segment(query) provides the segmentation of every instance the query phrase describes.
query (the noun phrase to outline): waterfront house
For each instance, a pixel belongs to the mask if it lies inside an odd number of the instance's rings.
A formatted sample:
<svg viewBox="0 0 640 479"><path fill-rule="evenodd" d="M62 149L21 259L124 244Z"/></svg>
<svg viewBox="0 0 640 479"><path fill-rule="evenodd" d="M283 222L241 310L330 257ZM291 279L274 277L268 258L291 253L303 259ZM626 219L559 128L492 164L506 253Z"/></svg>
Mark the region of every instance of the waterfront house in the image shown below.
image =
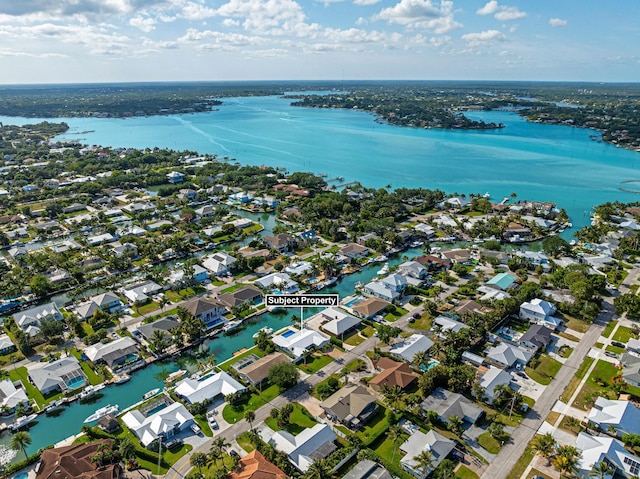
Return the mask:
<svg viewBox="0 0 640 479"><path fill-rule="evenodd" d="M322 329L331 334L337 337L342 338L344 334L351 332L361 324L361 320L336 307L331 307L320 312L317 316L324 322L321 326Z"/></svg>
<svg viewBox="0 0 640 479"><path fill-rule="evenodd" d="M544 350L552 341L552 330L542 325L534 324L521 336L518 342L519 344L536 352L541 349Z"/></svg>
<svg viewBox="0 0 640 479"><path fill-rule="evenodd" d="M484 414L484 410L460 394L449 391L440 387L434 390L419 406L425 414L429 411L433 411L437 413L440 421L447 424L452 416L456 416L468 426L475 424Z"/></svg>
<svg viewBox="0 0 640 479"><path fill-rule="evenodd" d="M143 409L133 409L122 416L122 421L140 441L143 446L147 448L160 438L164 441L185 430L194 423L194 418L184 405L178 402L172 403L158 410L158 406L156 402L167 401L164 396L159 400L151 404L152 408L148 411L156 411L146 416Z"/></svg>
<svg viewBox="0 0 640 479"><path fill-rule="evenodd" d="M219 302L230 309L234 307L240 307L244 305L250 305L248 306L256 305L262 302L262 292L258 289L252 286L244 286L232 292L220 294L218 297Z"/></svg>
<svg viewBox="0 0 640 479"><path fill-rule="evenodd" d="M460 316L464 316L468 314L474 314L472 313L483 314L492 311L492 308L482 305L473 300L469 299L460 301L453 309L454 312Z"/></svg>
<svg viewBox="0 0 640 479"><path fill-rule="evenodd" d="M330 342L330 338L324 334L307 328L297 330L287 329L284 333L273 336L272 340L274 344L293 357L295 361L300 360L306 352L321 348Z"/></svg>
<svg viewBox="0 0 640 479"><path fill-rule="evenodd" d="M193 298L182 305L188 311L196 318L202 319L206 329L211 329L224 323L225 319L223 315L227 313L226 307L218 301L214 299L202 298Z"/></svg>
<svg viewBox="0 0 640 479"><path fill-rule="evenodd" d="M209 274L207 270L198 264L194 264L193 267L192 283L197 284L202 283L208 280ZM186 281L185 272L184 268L182 268L174 271L170 274L167 280L170 284L174 285Z"/></svg>
<svg viewBox="0 0 640 479"><path fill-rule="evenodd" d="M393 345L388 353L397 357L402 360L409 362L412 362L415 355L419 352L427 351L434 345L433 341L424 335L418 334L414 334L409 337Z"/></svg>
<svg viewBox="0 0 640 479"><path fill-rule="evenodd" d="M151 339L156 331L160 331L168 337L172 336L172 331L180 326L180 322L173 316L166 316L168 317L161 318L153 322L139 325L137 331L148 341Z"/></svg>
<svg viewBox="0 0 640 479"><path fill-rule="evenodd" d="M209 373L199 378L186 378L177 383L176 387L174 392L188 404L192 404L199 403L205 400L212 400L220 395L225 396L244 391L246 388L226 372L222 371L217 373Z"/></svg>
<svg viewBox="0 0 640 479"><path fill-rule="evenodd" d="M272 236L270 235L265 235L263 239L268 248L274 249L280 253L290 252L294 251L297 245L297 242L294 236L285 233L281 233Z"/></svg>
<svg viewBox="0 0 640 479"><path fill-rule="evenodd" d="M114 292L106 292L92 297L87 301L76 306L75 311L79 318L83 319L87 319L93 316L97 310L101 310L108 314L123 310L123 305L119 297Z"/></svg>
<svg viewBox="0 0 640 479"><path fill-rule="evenodd" d="M613 471L611 474L605 475L605 479L609 479L615 475L629 478L638 476L640 472L640 459L625 448L623 443L619 440L608 436L592 436L584 432L580 432L576 441L576 448L580 450L581 454L577 466L579 477L591 477L591 472L593 469L594 465L604 461L612 467Z"/></svg>
<svg viewBox="0 0 640 479"><path fill-rule="evenodd" d="M291 362L290 358L284 354L279 352L274 352L260 358L252 354L237 361L232 364L232 368L236 371L239 377L253 386L258 386L268 379L268 374L271 368L279 364Z"/></svg>
<svg viewBox="0 0 640 479"><path fill-rule="evenodd" d="M386 301L374 297L370 297L356 303L351 308L356 315L362 318L367 319L372 319L385 309L390 303Z"/></svg>
<svg viewBox="0 0 640 479"><path fill-rule="evenodd" d="M9 354L16 351L16 347L10 337L6 334L0 334L0 354L3 355Z"/></svg>
<svg viewBox="0 0 640 479"><path fill-rule="evenodd" d="M289 275L301 276L311 272L314 266L310 262L306 261L298 261L293 263L292 263L287 266L282 270Z"/></svg>
<svg viewBox="0 0 640 479"><path fill-rule="evenodd" d="M337 254L348 258L353 261L368 256L370 252L369 248L363 246L356 243L349 243L344 246L338 250Z"/></svg>
<svg viewBox="0 0 640 479"><path fill-rule="evenodd" d="M429 273L427 268L419 262L415 261L408 261L399 265L397 272L407 277L412 278L419 280L419 283L426 279Z"/></svg>
<svg viewBox="0 0 640 479"><path fill-rule="evenodd" d="M271 462L266 459L258 450L254 450L238 461L238 466L228 474L229 479L288 479L288 476L280 469Z"/></svg>
<svg viewBox="0 0 640 479"><path fill-rule="evenodd" d="M496 275L485 283L489 286L505 291L514 286L517 279L514 275L504 272Z"/></svg>
<svg viewBox="0 0 640 479"><path fill-rule="evenodd" d="M14 260L17 260L26 256L27 255L27 251L25 247L21 245L16 245L18 246L12 246L8 251L9 256Z"/></svg>
<svg viewBox="0 0 640 479"><path fill-rule="evenodd" d="M426 267L430 271L437 271L442 269L446 269L450 268L452 264L451 260L442 258L438 256L434 255L423 255L415 258L415 260Z"/></svg>
<svg viewBox="0 0 640 479"><path fill-rule="evenodd" d="M602 397L598 397L594 405L589 412L587 419L591 425L605 432L610 432L610 428L615 429L616 434L620 437L624 434L640 434L640 410L634 403L624 400L611 400Z"/></svg>
<svg viewBox="0 0 640 479"><path fill-rule="evenodd" d="M494 399L498 397L498 392L496 388L503 385L510 385L512 380L512 375L502 369L492 366L487 367L489 368L481 367L479 373L478 383L484 392L484 400L489 404L493 404Z"/></svg>
<svg viewBox="0 0 640 479"><path fill-rule="evenodd" d="M221 251L208 256L204 259L202 265L214 275L217 276L222 276L230 273L233 265L236 261L236 258L226 253Z"/></svg>
<svg viewBox="0 0 640 479"><path fill-rule="evenodd" d="M506 369L518 366L518 367L522 367L526 366L534 354L526 349L510 344L501 341L498 345L491 348L487 351L486 357L486 361L500 368Z"/></svg>
<svg viewBox="0 0 640 479"><path fill-rule="evenodd" d="M279 292L287 294L291 294L300 290L296 282L292 280L290 276L286 273L282 273L274 272L263 277L255 281L254 284L260 288L266 290L270 290L274 292Z"/></svg>
<svg viewBox="0 0 640 479"><path fill-rule="evenodd" d="M143 304L150 300L152 296L162 291L162 287L153 281L149 280L143 282L123 287L121 291L128 300L133 304Z"/></svg>
<svg viewBox="0 0 640 479"><path fill-rule="evenodd" d="M197 218L207 217L212 216L215 214L216 210L216 206L212 205L205 205L195 209L195 211Z"/></svg>
<svg viewBox="0 0 640 479"><path fill-rule="evenodd" d="M14 314L13 317L17 326L24 331L31 337L37 336L40 332L40 322L45 319L50 320L63 320L63 316L54 302L53 302L42 305L33 307L23 311Z"/></svg>
<svg viewBox="0 0 640 479"><path fill-rule="evenodd" d="M45 396L57 391L65 391L71 389L75 389L85 384L87 380L77 359L71 355L58 360L33 367L29 371L29 376L33 385Z"/></svg>
<svg viewBox="0 0 640 479"><path fill-rule="evenodd" d="M138 359L140 354L135 341L130 336L125 336L105 344L101 343L97 343L88 347L84 350L84 354L95 364L106 364L110 369L122 365L128 362L132 362Z"/></svg>
<svg viewBox="0 0 640 479"><path fill-rule="evenodd" d="M320 404L328 418L334 422L339 422L349 428L354 430L359 428L365 424L376 412L378 408L375 397L370 394L365 387L358 385L348 385L340 389L323 401Z"/></svg>
<svg viewBox="0 0 640 479"><path fill-rule="evenodd" d="M368 384L375 390L379 391L384 386L392 389L398 387L405 391L420 377L406 363L395 361L387 357L382 356L375 364L375 369L383 371L368 381Z"/></svg>
<svg viewBox="0 0 640 479"><path fill-rule="evenodd" d="M385 284L378 281L372 281L363 286L363 293L367 295L372 296L391 303L396 299L400 297L400 293L389 287Z"/></svg>
<svg viewBox="0 0 640 479"><path fill-rule="evenodd" d="M453 263L465 263L469 262L471 258L471 254L470 250L466 249L454 249L450 250L446 250L441 252L442 257L449 260Z"/></svg>
<svg viewBox="0 0 640 479"><path fill-rule="evenodd" d="M113 439L99 439L101 440L75 444L43 450L36 467L35 479L118 479L124 473L120 462L98 466L94 459L105 446L112 446Z"/></svg>
<svg viewBox="0 0 640 479"><path fill-rule="evenodd" d="M337 448L334 442L337 437L328 424L317 424L312 427L305 429L295 436L286 430L277 431L266 441L277 449L287 454L289 461L301 472L306 472L313 462L327 457Z"/></svg>
<svg viewBox="0 0 640 479"><path fill-rule="evenodd" d="M185 178L184 174L180 172L172 171L166 175L169 182L169 183L173 184L177 184L183 182Z"/></svg>
<svg viewBox="0 0 640 479"><path fill-rule="evenodd" d="M391 474L383 467L371 460L366 459L359 462L348 472L343 477L343 479L392 479Z"/></svg>
<svg viewBox="0 0 640 479"><path fill-rule="evenodd" d="M9 379L0 380L0 407L4 410L6 414L13 414L21 404L25 407L29 405L29 399L21 382L14 383ZM16 387L17 383L20 387Z"/></svg>
<svg viewBox="0 0 640 479"><path fill-rule="evenodd" d="M97 246L106 243L114 242L116 238L112 234L108 233L104 233L102 234L95 235L87 238L87 241L90 246Z"/></svg>
<svg viewBox="0 0 640 479"><path fill-rule="evenodd" d="M429 475L451 452L455 447L455 442L432 430L425 433L417 429L399 448L406 454L400 460L400 464L403 469L417 478L423 479ZM414 459L423 451L427 451L431 453L432 463L431 467L425 472Z"/></svg>

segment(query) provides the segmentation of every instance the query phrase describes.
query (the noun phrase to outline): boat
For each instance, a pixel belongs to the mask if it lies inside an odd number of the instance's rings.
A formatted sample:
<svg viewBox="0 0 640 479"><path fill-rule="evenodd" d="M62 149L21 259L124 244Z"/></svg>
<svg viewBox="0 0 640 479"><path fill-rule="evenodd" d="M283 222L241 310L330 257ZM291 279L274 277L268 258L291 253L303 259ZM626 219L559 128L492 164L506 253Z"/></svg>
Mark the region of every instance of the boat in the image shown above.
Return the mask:
<svg viewBox="0 0 640 479"><path fill-rule="evenodd" d="M10 426L11 431L16 431L22 428L34 421L38 416L36 413L26 416L22 416L16 419L15 423Z"/></svg>
<svg viewBox="0 0 640 479"><path fill-rule="evenodd" d="M489 192L486 192L483 196L482 194L482 198L487 199L489 199L491 196Z"/></svg>
<svg viewBox="0 0 640 479"><path fill-rule="evenodd" d="M105 388L105 384L100 384L98 385L92 385L85 387L81 393L80 391L79 398L80 400L84 400L89 398L95 395L96 393Z"/></svg>
<svg viewBox="0 0 640 479"><path fill-rule="evenodd" d="M59 400L54 401L47 406L46 406L44 410L45 414L50 414L60 410L64 409L65 405L65 402L61 399Z"/></svg>
<svg viewBox="0 0 640 479"><path fill-rule="evenodd" d="M269 327L264 327L262 328L252 336L255 339L259 336L261 332L263 332L269 336L273 334L273 329Z"/></svg>
<svg viewBox="0 0 640 479"><path fill-rule="evenodd" d="M410 243L410 247L413 248L417 248L424 245L424 242L422 241L414 241Z"/></svg>
<svg viewBox="0 0 640 479"><path fill-rule="evenodd" d="M165 379L165 383L170 383L175 381L185 375L188 372L185 370L179 370L172 373Z"/></svg>
<svg viewBox="0 0 640 479"><path fill-rule="evenodd" d="M114 378L113 382L117 385L123 384L127 382L131 379L131 376L127 374L122 374L115 377Z"/></svg>
<svg viewBox="0 0 640 479"><path fill-rule="evenodd" d="M388 263L385 263L381 269L377 271L376 275L377 274L379 276L384 275L389 273L389 267Z"/></svg>
<svg viewBox="0 0 640 479"><path fill-rule="evenodd" d="M142 396L142 399L145 400L149 399L157 395L161 390L161 388L156 388L149 391Z"/></svg>
<svg viewBox="0 0 640 479"><path fill-rule="evenodd" d="M376 257L375 257L374 261L377 262L383 262L388 260L388 257L385 255L380 255Z"/></svg>
<svg viewBox="0 0 640 479"><path fill-rule="evenodd" d="M98 409L84 420L84 423L88 423L99 420L101 418L107 415L115 413L119 411L119 405L110 405L110 404L106 406Z"/></svg>
<svg viewBox="0 0 640 479"><path fill-rule="evenodd" d="M238 320L232 320L234 321L230 321L227 323L222 327L222 331L225 332L232 330L236 328L242 324L242 321Z"/></svg>

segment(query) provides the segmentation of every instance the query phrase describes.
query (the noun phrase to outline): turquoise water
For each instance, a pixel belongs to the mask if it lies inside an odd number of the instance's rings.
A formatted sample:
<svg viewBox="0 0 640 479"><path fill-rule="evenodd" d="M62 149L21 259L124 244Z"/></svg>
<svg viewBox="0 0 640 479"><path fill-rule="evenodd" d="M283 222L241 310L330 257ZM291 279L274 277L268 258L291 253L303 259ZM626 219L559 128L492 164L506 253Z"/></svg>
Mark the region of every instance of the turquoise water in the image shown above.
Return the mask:
<svg viewBox="0 0 640 479"><path fill-rule="evenodd" d="M81 376L77 376L69 380L66 384L69 389L72 389L80 387L81 385L85 383L85 378Z"/></svg>
<svg viewBox="0 0 640 479"><path fill-rule="evenodd" d="M198 114L117 119L64 119L73 129L62 137L106 146L159 147L194 150L235 158L243 164L269 165L345 177L345 181L359 180L366 186L418 187L439 188L451 193L489 193L498 201L514 192L521 198L555 201L567 209L575 226L586 224L591 206L610 200L633 201L638 195L618 191L621 181L639 178L640 154L589 140L590 130L561 126L528 123L515 114L506 112L476 112L468 114L472 118L505 123L506 128L489 131L459 131L412 129L376 123L369 113L347 110L293 108L288 101L277 97L226 98L218 111ZM0 117L1 122L21 124L38 120Z"/></svg>
<svg viewBox="0 0 640 479"><path fill-rule="evenodd" d="M289 329L288 329L280 335L283 336L281 337L287 338L296 333L294 332L296 331Z"/></svg>
<svg viewBox="0 0 640 479"><path fill-rule="evenodd" d="M426 372L427 371L428 371L440 363L436 360L431 360L425 365L421 366L421 369Z"/></svg>

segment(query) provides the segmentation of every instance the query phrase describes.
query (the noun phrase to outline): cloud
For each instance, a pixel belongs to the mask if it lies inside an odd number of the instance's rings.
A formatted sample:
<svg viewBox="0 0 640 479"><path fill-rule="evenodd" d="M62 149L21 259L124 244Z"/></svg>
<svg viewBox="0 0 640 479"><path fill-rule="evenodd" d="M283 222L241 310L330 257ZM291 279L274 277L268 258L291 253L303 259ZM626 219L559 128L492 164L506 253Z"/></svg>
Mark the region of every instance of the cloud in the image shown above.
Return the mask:
<svg viewBox="0 0 640 479"><path fill-rule="evenodd" d="M281 26L302 23L305 19L305 15L300 5L296 2L292 0L230 0L215 11L216 15L234 19L239 19L242 23L243 28L250 31L262 33Z"/></svg>
<svg viewBox="0 0 640 479"><path fill-rule="evenodd" d="M52 20L75 17L90 20L102 19L114 15L131 14L142 9L165 3L167 0L60 0L56 1L46 0L20 0L18 1L8 1L0 2L0 15L12 17L23 17L28 20L32 19L45 18Z"/></svg>
<svg viewBox="0 0 640 479"><path fill-rule="evenodd" d="M223 20L222 24L227 27L236 27L240 25L240 23L239 21L228 18L224 20Z"/></svg>
<svg viewBox="0 0 640 479"><path fill-rule="evenodd" d="M442 0L439 7L435 6L431 0L401 0L395 6L382 9L378 14L374 15L373 20L384 20L391 24L399 24L414 29L423 28L438 34L444 34L463 25L454 20L453 7L453 2L449 0Z"/></svg>
<svg viewBox="0 0 640 479"><path fill-rule="evenodd" d="M129 19L129 24L137 28L146 33L150 32L155 28L156 20L152 18L145 18L141 16L137 16Z"/></svg>
<svg viewBox="0 0 640 479"><path fill-rule="evenodd" d="M18 57L41 58L62 58L67 57L67 55L52 53L48 53L36 54L28 52L21 51L17 51L9 48L2 48L0 51L0 57Z"/></svg>
<svg viewBox="0 0 640 479"><path fill-rule="evenodd" d="M461 39L466 42L469 46L474 47L502 41L504 41L505 37L500 31L496 30L487 30L481 32L473 33L469 33L462 35Z"/></svg>
<svg viewBox="0 0 640 479"><path fill-rule="evenodd" d="M558 18L551 18L549 21L549 25L553 27L563 27L567 25L569 21Z"/></svg>
<svg viewBox="0 0 640 479"><path fill-rule="evenodd" d="M378 3L382 0L354 0L354 2L352 2L356 5L363 6L373 5Z"/></svg>
<svg viewBox="0 0 640 479"><path fill-rule="evenodd" d="M526 17L528 13L520 11L517 7L503 5L499 5L497 0L491 0L475 12L479 15L494 15L494 18L499 21L506 21L518 19Z"/></svg>

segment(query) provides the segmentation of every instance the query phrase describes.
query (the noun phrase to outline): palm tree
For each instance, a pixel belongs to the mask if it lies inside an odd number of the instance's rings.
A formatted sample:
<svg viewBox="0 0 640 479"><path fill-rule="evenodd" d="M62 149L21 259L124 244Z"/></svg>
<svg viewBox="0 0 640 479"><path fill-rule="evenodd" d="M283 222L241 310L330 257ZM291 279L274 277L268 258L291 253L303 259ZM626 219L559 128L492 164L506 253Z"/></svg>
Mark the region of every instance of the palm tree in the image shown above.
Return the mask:
<svg viewBox="0 0 640 479"><path fill-rule="evenodd" d="M253 430L253 421L255 420L256 416L254 412L250 410L248 410L245 412L244 419L248 421L250 425L250 429Z"/></svg>
<svg viewBox="0 0 640 479"><path fill-rule="evenodd" d="M588 474L589 477L594 477L600 479L605 479L605 477L613 475L615 471L614 467L609 463L603 460L593 465L592 470Z"/></svg>
<svg viewBox="0 0 640 479"><path fill-rule="evenodd" d="M28 458L26 451L26 447L32 443L32 439L29 433L25 431L17 431L11 438L9 447L13 450L18 451L22 451L27 459Z"/></svg>
<svg viewBox="0 0 640 479"><path fill-rule="evenodd" d="M416 468L422 470L422 477L423 479L427 477L433 467L434 461L431 451L422 450L418 455L413 457L413 459L416 463Z"/></svg>
<svg viewBox="0 0 640 479"><path fill-rule="evenodd" d="M382 389L382 392L385 398L393 408L397 409L399 402L403 395L403 391L401 387L397 385L393 386L394 387L389 387L385 385Z"/></svg>
<svg viewBox="0 0 640 479"><path fill-rule="evenodd" d="M160 299L159 302L160 308L161 306L161 311L164 312L164 309L167 304L169 304L170 301L163 295Z"/></svg>
<svg viewBox="0 0 640 479"><path fill-rule="evenodd" d="M565 475L570 476L577 472L577 464L581 454L576 447L568 445L564 446L561 446L557 449L556 456L553 462L554 466Z"/></svg>
<svg viewBox="0 0 640 479"><path fill-rule="evenodd" d="M133 458L135 454L135 446L128 437L124 437L120 442L118 450L123 459L127 460Z"/></svg>
<svg viewBox="0 0 640 479"><path fill-rule="evenodd" d="M162 355L170 344L170 340L165 332L161 330L155 330L150 340L151 345L157 354L160 356Z"/></svg>
<svg viewBox="0 0 640 479"><path fill-rule="evenodd" d="M427 351L418 351L414 356L412 360L413 365L418 368L419 368L427 363L429 356Z"/></svg>
<svg viewBox="0 0 640 479"><path fill-rule="evenodd" d="M213 442L209 454L209 456L216 464L218 459L222 457L225 452L230 445L224 438L219 436Z"/></svg>
<svg viewBox="0 0 640 479"><path fill-rule="evenodd" d="M463 423L459 416L453 415L448 418L449 427L452 432L458 436L460 436L462 431L462 425Z"/></svg>
<svg viewBox="0 0 640 479"><path fill-rule="evenodd" d="M401 427L397 425L393 425L389 427L387 435L388 439L392 440L394 447L392 457L392 463L394 462L396 450L397 450L398 443L401 439L402 431Z"/></svg>
<svg viewBox="0 0 640 479"><path fill-rule="evenodd" d="M333 472L324 459L320 459L313 462L309 467L304 475L304 479L331 479L333 476Z"/></svg>
<svg viewBox="0 0 640 479"><path fill-rule="evenodd" d="M190 460L191 467L195 467L199 470L197 471L202 474L202 468L208 464L209 459L205 453L201 452L196 452L191 455Z"/></svg>

